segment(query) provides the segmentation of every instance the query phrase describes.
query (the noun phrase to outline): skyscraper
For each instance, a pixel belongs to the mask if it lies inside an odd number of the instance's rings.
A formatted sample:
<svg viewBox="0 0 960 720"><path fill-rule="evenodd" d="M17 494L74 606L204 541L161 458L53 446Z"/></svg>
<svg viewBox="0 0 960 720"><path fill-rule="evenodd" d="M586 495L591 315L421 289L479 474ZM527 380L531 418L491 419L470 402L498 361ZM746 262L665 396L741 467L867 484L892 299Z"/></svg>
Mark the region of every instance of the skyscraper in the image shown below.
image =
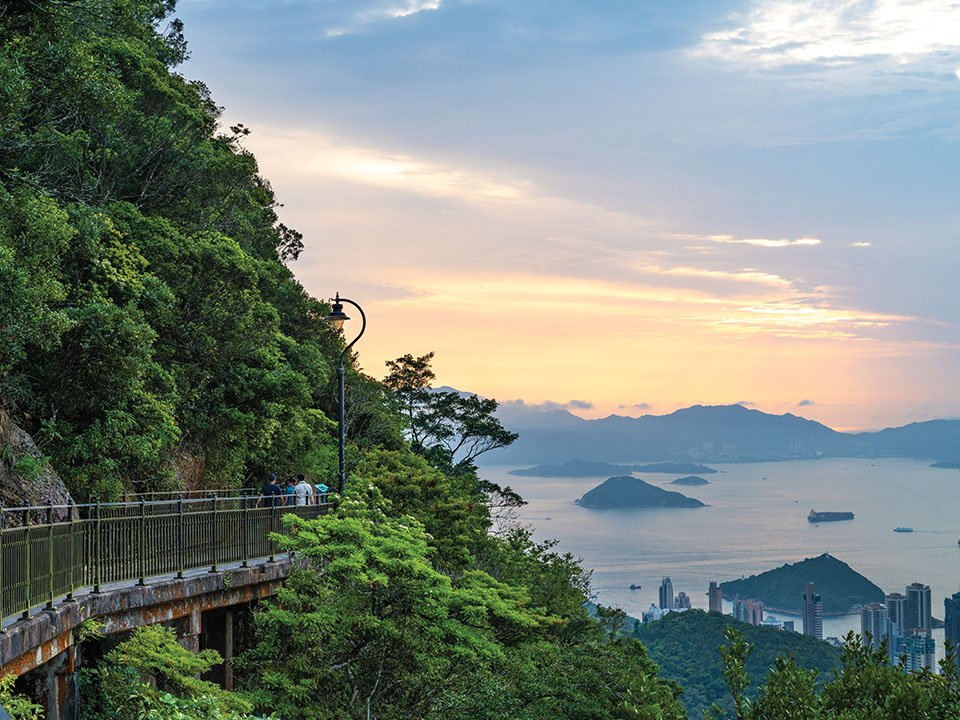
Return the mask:
<svg viewBox="0 0 960 720"><path fill-rule="evenodd" d="M820 595L816 594L815 590L815 586L813 582L808 582L805 593L801 596L802 606L803 634L813 636L819 639L823 639L822 622L822 603Z"/></svg>
<svg viewBox="0 0 960 720"><path fill-rule="evenodd" d="M904 634L908 636L908 631L916 628L923 629L928 629L932 628L931 619L931 592L929 586L916 582L906 588L907 601Z"/></svg>
<svg viewBox="0 0 960 720"><path fill-rule="evenodd" d="M722 612L722 593L716 581L712 581L709 583L708 596L708 607L709 611Z"/></svg>
<svg viewBox="0 0 960 720"><path fill-rule="evenodd" d="M957 648L960 643L960 591L951 597L944 600L945 612L944 616L945 624L945 639L950 640L953 650L953 655L956 660L958 656Z"/></svg>
<svg viewBox="0 0 960 720"><path fill-rule="evenodd" d="M891 663L896 664L904 649L905 637L905 628L907 609L907 597L900 593L888 593L885 598L886 604L885 634L888 641L888 650Z"/></svg>
<svg viewBox="0 0 960 720"><path fill-rule="evenodd" d="M683 591L679 591L674 600L674 609L679 610L691 609L691 601L688 595Z"/></svg>
<svg viewBox="0 0 960 720"><path fill-rule="evenodd" d="M869 603L862 608L861 615L861 633L862 643L876 648L880 647L886 631L886 624L887 610L885 605L881 603Z"/></svg>
<svg viewBox="0 0 960 720"><path fill-rule="evenodd" d="M674 609L674 599L673 588L671 580L669 577L663 577L659 591L659 604L660 608L670 610Z"/></svg>
<svg viewBox="0 0 960 720"><path fill-rule="evenodd" d="M932 637L932 630L928 628L912 628L905 640L904 651L907 657L906 670L920 671L924 668L933 669L935 657L935 642Z"/></svg>

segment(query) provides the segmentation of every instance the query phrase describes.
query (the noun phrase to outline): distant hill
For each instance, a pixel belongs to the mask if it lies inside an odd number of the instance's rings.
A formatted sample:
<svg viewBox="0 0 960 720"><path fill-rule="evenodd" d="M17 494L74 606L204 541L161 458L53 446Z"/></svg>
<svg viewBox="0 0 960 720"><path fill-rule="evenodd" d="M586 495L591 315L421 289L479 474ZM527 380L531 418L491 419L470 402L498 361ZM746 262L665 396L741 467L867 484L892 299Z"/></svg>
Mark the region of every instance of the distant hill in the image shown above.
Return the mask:
<svg viewBox="0 0 960 720"><path fill-rule="evenodd" d="M691 463L659 462L661 463L638 465L633 466L633 470L639 472L665 474L710 474L717 473L717 470L699 464Z"/></svg>
<svg viewBox="0 0 960 720"><path fill-rule="evenodd" d="M515 404L499 414L506 427L520 432L520 437L513 445L483 455L483 462L491 464L514 464L554 463L572 458L617 463L635 462L643 458L655 461L743 462L825 457L910 457L937 460L960 457L960 420L937 420L874 432L840 433L822 424L792 414L774 415L737 405L721 406L691 406L666 415L646 415L636 418L613 415L601 419L585 420L565 410L536 411ZM700 474L704 471L688 471L683 474Z"/></svg>
<svg viewBox="0 0 960 720"><path fill-rule="evenodd" d="M706 480L697 476L688 476L673 480L670 484L676 485L693 486L699 486L711 484Z"/></svg>
<svg viewBox="0 0 960 720"><path fill-rule="evenodd" d="M535 467L512 470L509 474L517 476L550 478L555 477L595 477L610 476L617 473L632 472L632 466L614 464L603 462L592 462L580 460L571 460L559 465L539 465Z"/></svg>
<svg viewBox="0 0 960 720"><path fill-rule="evenodd" d="M942 461L938 462L930 463L930 467L934 468L953 469L960 469L960 461Z"/></svg>
<svg viewBox="0 0 960 720"><path fill-rule="evenodd" d="M631 476L618 476L610 478L588 492L576 501L580 506L599 509L622 508L684 507L705 507L704 503L676 492L664 490Z"/></svg>
<svg viewBox="0 0 960 720"><path fill-rule="evenodd" d="M682 683L685 692L680 698L687 710L690 718L702 718L704 712L713 702L728 710L728 717L735 716L722 676L722 664L718 646L725 644L724 629L728 624L739 629L747 642L755 647L747 662L746 670L751 680L751 697L763 682L775 658L795 655L798 666L809 669L817 668L821 682L831 679L833 670L841 667L841 650L825 642L799 633L749 625L717 612L708 613L698 610L667 614L662 620L636 626L633 635L643 643L649 655L659 666L661 676Z"/></svg>
<svg viewBox="0 0 960 720"><path fill-rule="evenodd" d="M826 553L817 557L790 564L744 579L725 582L719 584L724 596L731 599L737 596L762 600L764 607L794 614L801 614L801 595L805 592L806 583L811 581L815 583L817 593L821 595L824 614L843 614L858 606L873 602L883 602L885 595L881 588L843 562Z"/></svg>

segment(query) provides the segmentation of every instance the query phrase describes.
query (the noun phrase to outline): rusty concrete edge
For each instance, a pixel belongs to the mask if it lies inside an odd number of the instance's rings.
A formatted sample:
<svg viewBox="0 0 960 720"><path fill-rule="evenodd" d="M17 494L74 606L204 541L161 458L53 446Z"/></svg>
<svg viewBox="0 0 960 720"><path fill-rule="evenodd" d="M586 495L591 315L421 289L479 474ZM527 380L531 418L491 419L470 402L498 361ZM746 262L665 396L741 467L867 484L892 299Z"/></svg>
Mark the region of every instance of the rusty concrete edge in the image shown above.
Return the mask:
<svg viewBox="0 0 960 720"><path fill-rule="evenodd" d="M28 619L17 621L0 634L0 677L13 673L18 675L37 667L73 645L73 632L84 621L96 617L103 625L101 632L108 634L123 632L138 626L165 622L188 615L197 607L203 610L229 606L270 596L288 575L289 559L281 559L244 568L235 568L200 575L149 582L142 586L134 585L97 594L92 593L72 602L62 602L53 609L41 611Z"/></svg>

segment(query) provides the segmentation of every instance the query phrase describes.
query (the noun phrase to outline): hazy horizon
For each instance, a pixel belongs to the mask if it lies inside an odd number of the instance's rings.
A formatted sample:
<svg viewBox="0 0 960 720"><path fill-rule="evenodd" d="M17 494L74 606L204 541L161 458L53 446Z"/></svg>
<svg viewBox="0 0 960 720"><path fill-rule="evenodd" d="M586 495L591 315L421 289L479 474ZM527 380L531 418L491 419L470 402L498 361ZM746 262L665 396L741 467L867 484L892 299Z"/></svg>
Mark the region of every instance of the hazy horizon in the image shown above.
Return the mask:
<svg viewBox="0 0 960 720"><path fill-rule="evenodd" d="M245 141L278 194L281 220L304 233L305 250L292 268L310 293L327 298L337 291L363 304L371 324L357 349L365 370L380 378L386 359L436 350L437 381L503 400L569 404L582 415L662 413L694 404L746 403L773 413L794 412L841 430L872 429L960 414L960 334L953 274L959 257L956 164L960 134L960 11L943 0L819 0L807 3L762 0L670 3L510 3L499 0L380 0L270 3L182 0L178 8L193 55L181 72L204 81L225 110L224 125L241 122L253 130Z"/></svg>

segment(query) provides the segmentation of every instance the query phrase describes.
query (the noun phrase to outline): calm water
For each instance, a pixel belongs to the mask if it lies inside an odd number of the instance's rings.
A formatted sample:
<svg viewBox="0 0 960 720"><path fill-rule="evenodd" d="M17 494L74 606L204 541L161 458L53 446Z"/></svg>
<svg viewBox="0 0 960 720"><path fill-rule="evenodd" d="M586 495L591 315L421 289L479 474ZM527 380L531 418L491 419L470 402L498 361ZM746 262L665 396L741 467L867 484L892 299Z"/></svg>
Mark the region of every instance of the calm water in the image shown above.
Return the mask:
<svg viewBox="0 0 960 720"><path fill-rule="evenodd" d="M591 510L574 505L573 501L606 478L527 478L508 475L512 467L481 467L483 477L513 487L530 503L521 510L521 523L534 527L537 540L557 538L560 550L582 557L584 567L593 568L593 587L599 603L619 607L637 617L656 600L661 576L670 575L675 592L686 591L695 607L707 608L706 591L710 580L724 581L754 574L829 551L888 592L901 591L915 580L931 586L934 617L943 618L943 597L960 590L960 471L929 468L926 462L910 460L829 459L755 464L710 464L720 473L703 476L712 484L698 487L671 486L674 475L642 475L644 481L700 499L710 507L694 509ZM824 619L824 634L840 636L850 629L860 632L859 615ZM855 512L853 521L813 524L805 519L811 509ZM893 533L897 525L914 527L915 533ZM642 590L630 591L629 584L642 584Z"/></svg>

